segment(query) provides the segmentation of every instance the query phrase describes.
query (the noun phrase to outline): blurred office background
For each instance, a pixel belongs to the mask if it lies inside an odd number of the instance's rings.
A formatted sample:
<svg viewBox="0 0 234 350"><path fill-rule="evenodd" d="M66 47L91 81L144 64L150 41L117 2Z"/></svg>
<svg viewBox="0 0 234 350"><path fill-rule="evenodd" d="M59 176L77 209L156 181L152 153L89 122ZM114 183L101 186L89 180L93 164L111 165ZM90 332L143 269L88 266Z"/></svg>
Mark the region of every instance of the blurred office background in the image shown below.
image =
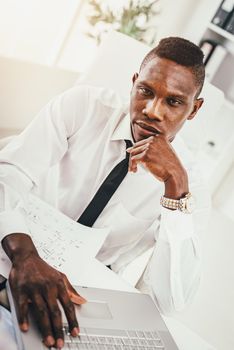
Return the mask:
<svg viewBox="0 0 234 350"><path fill-rule="evenodd" d="M234 322L234 304L232 295L234 288L234 257L232 253L234 245L234 83L234 17L233 13L234 1L208 0L79 0L0 0L0 147L4 145L6 138L19 133L30 121L44 104L54 96L77 83L95 60L99 46L112 29L125 33L150 46L161 38L170 35L188 38L201 46L206 56L207 70L207 80L222 91L225 97L217 111L207 116L206 130L194 129L200 138L199 149L193 148L202 167L212 195L212 211L207 230L202 239L203 246L204 274L200 290L192 305L176 317L220 350L230 350L234 348L233 326Z"/></svg>

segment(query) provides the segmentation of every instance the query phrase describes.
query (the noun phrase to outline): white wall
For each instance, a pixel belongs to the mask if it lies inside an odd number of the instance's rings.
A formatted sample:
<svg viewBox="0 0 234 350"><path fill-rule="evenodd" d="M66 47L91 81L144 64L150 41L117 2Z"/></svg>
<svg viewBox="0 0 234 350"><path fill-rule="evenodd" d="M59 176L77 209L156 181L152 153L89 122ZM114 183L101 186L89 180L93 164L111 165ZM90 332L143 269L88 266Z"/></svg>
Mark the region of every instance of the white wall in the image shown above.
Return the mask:
<svg viewBox="0 0 234 350"><path fill-rule="evenodd" d="M180 36L184 34L186 26L191 19L193 14L200 5L203 0L178 0L174 1L170 0L162 0L162 12L160 18L160 24L158 33L157 38L160 39L164 37L171 36Z"/></svg>
<svg viewBox="0 0 234 350"><path fill-rule="evenodd" d="M233 299L234 283L234 258L233 254L234 240L234 222L216 210L212 210L211 216L207 230L201 238L203 254L203 268L201 285L197 294L191 305L183 312L179 314L176 318L184 323L215 347L216 350L234 350L234 337L233 333L234 323L234 303Z"/></svg>
<svg viewBox="0 0 234 350"><path fill-rule="evenodd" d="M80 3L80 0L21 0L0 0L0 55L27 60L40 63L47 63L51 56L56 50L56 45L58 40L62 40L64 33L68 28L75 12Z"/></svg>
<svg viewBox="0 0 234 350"><path fill-rule="evenodd" d="M2 134L6 133L11 135L10 128L13 133L15 129L23 129L32 119L46 103L56 95L73 86L78 77L78 73L52 67L11 59L0 57L0 116L0 129L8 129L6 130L2 130Z"/></svg>

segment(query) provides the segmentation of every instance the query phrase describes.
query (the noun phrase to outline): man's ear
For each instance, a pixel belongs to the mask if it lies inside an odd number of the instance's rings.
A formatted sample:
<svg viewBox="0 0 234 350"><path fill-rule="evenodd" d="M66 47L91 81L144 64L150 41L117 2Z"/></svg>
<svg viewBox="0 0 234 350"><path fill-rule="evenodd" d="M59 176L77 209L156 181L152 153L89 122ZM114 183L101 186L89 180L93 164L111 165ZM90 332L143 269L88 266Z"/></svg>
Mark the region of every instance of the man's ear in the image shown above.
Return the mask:
<svg viewBox="0 0 234 350"><path fill-rule="evenodd" d="M138 73L134 73L133 77L132 78L132 83L134 84L139 75Z"/></svg>
<svg viewBox="0 0 234 350"><path fill-rule="evenodd" d="M195 99L197 100L195 101L193 110L187 119L188 120L190 120L194 118L197 112L201 107L204 101L204 99L202 98L197 98L199 99Z"/></svg>

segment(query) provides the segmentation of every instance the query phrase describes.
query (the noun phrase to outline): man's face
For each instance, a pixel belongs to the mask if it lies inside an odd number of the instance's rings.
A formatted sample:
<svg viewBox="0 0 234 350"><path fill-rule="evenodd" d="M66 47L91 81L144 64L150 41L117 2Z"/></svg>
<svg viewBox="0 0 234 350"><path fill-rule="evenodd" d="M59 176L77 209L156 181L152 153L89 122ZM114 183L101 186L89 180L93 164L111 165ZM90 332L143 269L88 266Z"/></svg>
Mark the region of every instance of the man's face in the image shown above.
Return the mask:
<svg viewBox="0 0 234 350"><path fill-rule="evenodd" d="M196 96L198 88L193 74L189 68L182 66L170 60L155 57L143 67L139 74L133 75L133 87L131 93L130 113L131 121L131 126L133 137L136 142L154 135L161 134L165 136L169 141L173 140L176 134L181 128L185 121L194 117L197 111L203 103L203 99L197 99Z"/></svg>

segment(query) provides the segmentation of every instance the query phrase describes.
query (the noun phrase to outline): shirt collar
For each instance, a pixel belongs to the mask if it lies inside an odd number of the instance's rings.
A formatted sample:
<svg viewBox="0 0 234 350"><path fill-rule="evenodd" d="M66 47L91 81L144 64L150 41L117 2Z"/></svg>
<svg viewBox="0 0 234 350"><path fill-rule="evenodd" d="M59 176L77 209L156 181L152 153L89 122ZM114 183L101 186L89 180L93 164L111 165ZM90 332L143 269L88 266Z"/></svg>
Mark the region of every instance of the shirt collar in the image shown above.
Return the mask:
<svg viewBox="0 0 234 350"><path fill-rule="evenodd" d="M131 131L130 115L128 112L126 115L125 113L119 123L115 129L111 138L111 140L115 141L116 140L130 140L134 143Z"/></svg>

